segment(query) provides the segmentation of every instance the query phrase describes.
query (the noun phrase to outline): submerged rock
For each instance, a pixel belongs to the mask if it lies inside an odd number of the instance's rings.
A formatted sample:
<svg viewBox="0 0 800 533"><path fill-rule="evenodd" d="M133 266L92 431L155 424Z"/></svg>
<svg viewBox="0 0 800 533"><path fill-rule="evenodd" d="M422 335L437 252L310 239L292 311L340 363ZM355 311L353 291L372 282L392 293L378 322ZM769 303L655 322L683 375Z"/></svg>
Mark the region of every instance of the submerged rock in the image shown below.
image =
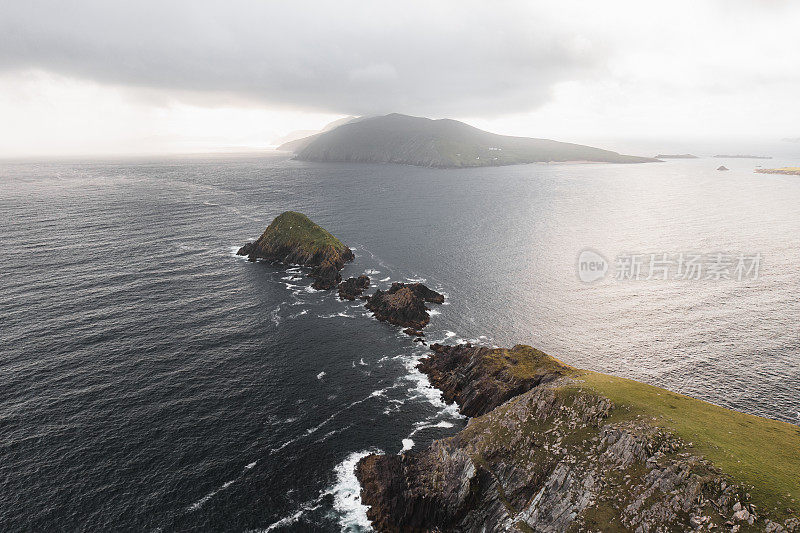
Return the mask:
<svg viewBox="0 0 800 533"><path fill-rule="evenodd" d="M370 278L365 275L360 275L357 279L355 276L341 282L338 287L338 295L341 300L348 300L352 301L356 299L356 297L361 296L364 291L370 287Z"/></svg>
<svg viewBox="0 0 800 533"><path fill-rule="evenodd" d="M420 330L431 320L425 303L435 303L440 304L444 302L444 296L420 283L407 284L396 282L386 291L377 290L367 301L366 308L374 313L376 318L404 328L410 328L413 332L408 334L418 336Z"/></svg>
<svg viewBox="0 0 800 533"><path fill-rule="evenodd" d="M323 290L332 288L341 281L340 271L345 263L354 259L352 251L335 237L301 213L288 211L277 216L260 237L255 242L247 243L238 250L237 255L247 256L250 261L263 260L277 262L289 265L307 266L313 268L308 275L316 280L312 285L315 289Z"/></svg>

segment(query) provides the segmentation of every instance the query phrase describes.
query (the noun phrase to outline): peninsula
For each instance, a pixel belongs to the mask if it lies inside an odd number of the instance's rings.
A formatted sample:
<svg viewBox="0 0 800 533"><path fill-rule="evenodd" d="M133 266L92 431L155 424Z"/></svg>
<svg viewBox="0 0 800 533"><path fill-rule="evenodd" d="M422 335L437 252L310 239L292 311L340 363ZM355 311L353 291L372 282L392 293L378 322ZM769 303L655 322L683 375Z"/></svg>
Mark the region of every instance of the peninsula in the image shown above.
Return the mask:
<svg viewBox="0 0 800 533"><path fill-rule="evenodd" d="M800 427L737 412L639 382L574 368L530 346L518 345L508 349L461 345L452 346L432 345L433 352L418 365L446 400L458 403L462 413L473 418L458 435L433 442L428 449L395 455L369 455L359 462L355 471L362 485L362 502L369 507L367 514L377 531L519 531L524 532L659 531L800 532Z"/></svg>
<svg viewBox="0 0 800 533"><path fill-rule="evenodd" d="M389 115L352 119L327 131L282 145L277 149L294 152L297 160L306 161L392 163L441 168L482 167L544 162L573 162L638 163L659 161L653 158L624 155L611 151L575 144L543 139L498 135L481 130L459 121L447 119L434 120L394 113Z"/></svg>
<svg viewBox="0 0 800 533"><path fill-rule="evenodd" d="M771 174L797 175L800 175L800 167L784 167L782 168L770 169L758 168L754 171L758 173Z"/></svg>
<svg viewBox="0 0 800 533"><path fill-rule="evenodd" d="M238 250L237 255L247 256L250 261L261 260L308 267L312 269L309 276L315 279L311 287L321 290L331 289L341 281L340 271L345 263L354 259L354 255L351 250L330 233L310 220L306 215L297 212L287 211L277 216L256 241L247 243Z"/></svg>

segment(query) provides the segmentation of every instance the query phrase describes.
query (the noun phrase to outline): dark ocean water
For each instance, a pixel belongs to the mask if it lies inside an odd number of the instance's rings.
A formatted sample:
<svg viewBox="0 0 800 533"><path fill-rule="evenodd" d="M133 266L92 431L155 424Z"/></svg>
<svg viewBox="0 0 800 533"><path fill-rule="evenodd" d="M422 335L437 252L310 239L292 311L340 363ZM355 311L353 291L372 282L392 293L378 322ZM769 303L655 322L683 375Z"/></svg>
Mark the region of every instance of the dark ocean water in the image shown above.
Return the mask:
<svg viewBox="0 0 800 533"><path fill-rule="evenodd" d="M533 345L575 365L638 379L730 407L794 423L800 422L800 245L800 177L753 175L754 161L705 159L646 165L532 165L490 169L436 170L390 165L307 164L271 155L99 161L0 162L0 347L0 530L235 530L359 530L366 524L352 467L368 451L397 452L455 432L464 422L413 367L424 351L392 327L372 320L359 302L341 303L330 293L310 291L310 280L270 265L249 263L232 255L237 246L259 235L274 216L287 209L303 211L355 249L356 261L345 268L344 276L367 272L378 286L418 278L449 296L428 327L429 340ZM576 255L587 246L612 259L620 253L701 252L761 253L763 260L758 280L579 282L575 272ZM713 170L722 162L732 170L725 174Z"/></svg>

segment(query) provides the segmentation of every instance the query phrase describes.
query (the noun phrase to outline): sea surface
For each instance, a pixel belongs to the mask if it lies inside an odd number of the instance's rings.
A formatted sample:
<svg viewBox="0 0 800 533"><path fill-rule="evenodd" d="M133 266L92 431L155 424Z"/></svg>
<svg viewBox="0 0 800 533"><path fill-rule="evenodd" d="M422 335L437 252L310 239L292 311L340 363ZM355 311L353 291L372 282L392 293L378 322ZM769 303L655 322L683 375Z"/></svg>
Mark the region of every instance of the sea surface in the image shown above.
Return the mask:
<svg viewBox="0 0 800 533"><path fill-rule="evenodd" d="M301 210L353 248L357 258L343 270L344 277L367 273L378 288L396 281L421 281L447 295L427 330L428 341L497 344L529 343L573 365L638 379L726 406L792 423L800 423L800 177L753 174L755 164L777 166L800 161L799 145L781 159L766 161L703 158L642 165L530 165L485 169L439 170L392 165L301 163L278 153L104 160L0 161L0 531L361 531L368 527L352 466L365 454L418 448L458 430L466 423L414 367L426 350L394 327L375 321L359 302L339 302L334 293L313 291L304 271L245 261L233 254L238 246L255 238L283 210ZM614 279L615 258L685 253L760 256L758 276L680 279ZM610 272L595 283L581 282L576 271L578 254L588 248L608 260Z"/></svg>

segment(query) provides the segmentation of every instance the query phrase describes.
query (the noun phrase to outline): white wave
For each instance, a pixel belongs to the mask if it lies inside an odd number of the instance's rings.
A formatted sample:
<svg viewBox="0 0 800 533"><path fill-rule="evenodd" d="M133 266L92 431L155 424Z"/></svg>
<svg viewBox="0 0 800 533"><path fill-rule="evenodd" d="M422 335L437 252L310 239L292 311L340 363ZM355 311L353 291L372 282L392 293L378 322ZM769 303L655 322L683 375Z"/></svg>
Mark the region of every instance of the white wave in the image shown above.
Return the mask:
<svg viewBox="0 0 800 533"><path fill-rule="evenodd" d="M422 277L407 277L404 279L408 282L413 283L423 283L427 282L427 279Z"/></svg>
<svg viewBox="0 0 800 533"><path fill-rule="evenodd" d="M199 500L191 505L187 510L190 511L195 511L201 508L206 502L212 498L221 491L225 489L234 483L234 479L226 482L219 488L209 493Z"/></svg>
<svg viewBox="0 0 800 533"><path fill-rule="evenodd" d="M361 358L359 362L360 365L365 366L369 364L365 362L363 358Z"/></svg>
<svg viewBox="0 0 800 533"><path fill-rule="evenodd" d="M415 444L413 440L409 438L405 438L407 439L402 439L402 444L403 446L400 453L407 451L413 448L414 444Z"/></svg>
<svg viewBox="0 0 800 533"><path fill-rule="evenodd" d="M257 461L253 461L245 466L245 469L248 470L253 468L257 463Z"/></svg>
<svg viewBox="0 0 800 533"><path fill-rule="evenodd" d="M280 527L289 526L296 523L302 515L309 511L318 509L321 506L315 501L310 501L301 505L298 511L288 516L283 518L272 524L262 531L266 533Z"/></svg>
<svg viewBox="0 0 800 533"><path fill-rule="evenodd" d="M371 525L366 513L369 508L362 504L360 497L361 486L355 474L356 464L364 457L373 453L382 454L381 450L372 449L352 453L334 468L336 480L332 486L323 495L333 495L333 507L340 516L340 523L343 531L362 530L371 530Z"/></svg>
<svg viewBox="0 0 800 533"><path fill-rule="evenodd" d="M271 318L276 327L279 326L282 319L279 315L280 310L282 305L278 305L271 313Z"/></svg>
<svg viewBox="0 0 800 533"><path fill-rule="evenodd" d="M294 319L304 315L308 314L308 309L304 309L298 313L293 314L289 316L290 319Z"/></svg>
<svg viewBox="0 0 800 533"><path fill-rule="evenodd" d="M313 293L317 292L316 288L315 290L311 285L307 286L306 286L304 290L308 293Z"/></svg>
<svg viewBox="0 0 800 533"><path fill-rule="evenodd" d="M370 275L375 275L380 274L380 271L375 269L367 269L366 271L365 269L365 274Z"/></svg>
<svg viewBox="0 0 800 533"><path fill-rule="evenodd" d="M431 309L430 311L429 309L429 314L432 316L441 315L441 312L435 309Z"/></svg>
<svg viewBox="0 0 800 533"><path fill-rule="evenodd" d="M321 380L326 374L326 372L322 371L323 372L319 372L316 377L317 377L318 380Z"/></svg>

